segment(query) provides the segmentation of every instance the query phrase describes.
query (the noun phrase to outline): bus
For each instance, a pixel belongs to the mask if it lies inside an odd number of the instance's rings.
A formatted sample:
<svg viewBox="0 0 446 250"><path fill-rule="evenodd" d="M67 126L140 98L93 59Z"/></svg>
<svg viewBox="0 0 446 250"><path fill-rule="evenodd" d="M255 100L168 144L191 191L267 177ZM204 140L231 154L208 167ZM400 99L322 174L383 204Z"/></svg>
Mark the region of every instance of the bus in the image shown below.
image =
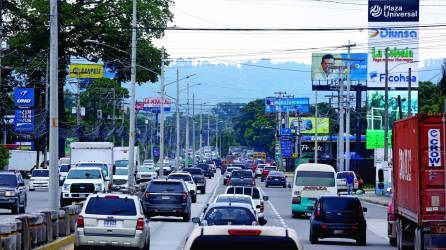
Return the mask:
<svg viewBox="0 0 446 250"><path fill-rule="evenodd" d="M309 215L313 210L314 204L321 195L337 195L336 178L336 173L334 168L330 165L313 163L306 163L298 166L295 171L294 176L292 192L292 214L294 218L303 216L304 215Z"/></svg>

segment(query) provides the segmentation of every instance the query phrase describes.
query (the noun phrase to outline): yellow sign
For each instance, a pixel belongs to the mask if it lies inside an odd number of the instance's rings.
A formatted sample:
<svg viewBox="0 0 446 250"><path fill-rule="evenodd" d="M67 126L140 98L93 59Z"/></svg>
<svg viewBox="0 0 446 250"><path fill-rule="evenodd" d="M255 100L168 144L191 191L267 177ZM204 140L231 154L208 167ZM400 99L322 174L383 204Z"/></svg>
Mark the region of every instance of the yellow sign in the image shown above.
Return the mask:
<svg viewBox="0 0 446 250"><path fill-rule="evenodd" d="M70 67L70 78L103 78L103 65L95 64L71 64Z"/></svg>
<svg viewBox="0 0 446 250"><path fill-rule="evenodd" d="M289 126L297 131L295 132L298 133L299 125L300 122L300 133L303 134L315 134L316 130L316 122L315 124L316 118L314 117L300 117L299 119L296 117L292 117L289 122ZM329 132L329 118L318 118L317 130L318 134L328 134Z"/></svg>

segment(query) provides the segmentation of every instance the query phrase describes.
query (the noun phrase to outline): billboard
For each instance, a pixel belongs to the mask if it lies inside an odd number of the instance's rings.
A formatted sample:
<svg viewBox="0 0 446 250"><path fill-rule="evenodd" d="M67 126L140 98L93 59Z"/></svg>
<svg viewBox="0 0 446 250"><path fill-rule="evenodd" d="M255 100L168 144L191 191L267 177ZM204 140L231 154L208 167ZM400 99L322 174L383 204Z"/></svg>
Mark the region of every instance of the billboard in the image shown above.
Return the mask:
<svg viewBox="0 0 446 250"><path fill-rule="evenodd" d="M86 78L90 79L103 78L104 72L104 65L96 64L70 64L70 71L69 69L70 74L70 78Z"/></svg>
<svg viewBox="0 0 446 250"><path fill-rule="evenodd" d="M161 99L159 98L145 98L143 102L142 110L143 110L147 112L158 113L160 112L161 103ZM170 112L171 110L172 100L167 98L165 98L164 101L164 112ZM141 105L139 104L137 107L137 109L141 109Z"/></svg>
<svg viewBox="0 0 446 250"><path fill-rule="evenodd" d="M15 110L14 129L17 132L33 132L34 130L34 110L30 109L23 109L19 110Z"/></svg>
<svg viewBox="0 0 446 250"><path fill-rule="evenodd" d="M293 151L293 144L292 137L290 136L284 136L280 138L281 152L282 157L287 158L288 158L292 157Z"/></svg>
<svg viewBox="0 0 446 250"><path fill-rule="evenodd" d="M337 81L340 79L346 80L347 76L347 68L349 61L351 66L350 76L351 80L362 81L367 80L367 53L353 53L349 55L345 53L312 53L312 60L311 75L313 81ZM344 66L340 70L339 67ZM346 59L351 58L348 60Z"/></svg>
<svg viewBox="0 0 446 250"><path fill-rule="evenodd" d="M378 149L378 148L382 149L384 148L385 136L385 131L383 130L371 130L367 129L366 134L366 149ZM388 144L390 148L392 144L392 132L393 131L389 130L388 135Z"/></svg>
<svg viewBox="0 0 446 250"><path fill-rule="evenodd" d="M315 134L316 130L316 118L314 117L290 117L289 122L289 127L293 128L297 134L309 134ZM318 126L317 130L318 134L328 134L329 132L329 118L318 118ZM300 124L300 131L299 128L299 122Z"/></svg>
<svg viewBox="0 0 446 250"><path fill-rule="evenodd" d="M15 141L15 145L17 145L17 150L24 150L33 151L34 149L34 141Z"/></svg>
<svg viewBox="0 0 446 250"><path fill-rule="evenodd" d="M419 0L391 0L393 1L385 0L368 0L368 21L371 22L419 22Z"/></svg>
<svg viewBox="0 0 446 250"><path fill-rule="evenodd" d="M289 112L309 113L309 98L305 97L306 98L280 98L268 97L270 98L265 98L265 112L268 113L272 113L279 112L279 109L282 113L287 111L287 107L289 107Z"/></svg>
<svg viewBox="0 0 446 250"><path fill-rule="evenodd" d="M34 106L34 88L15 88L14 91L14 102L15 106L24 107L30 107Z"/></svg>

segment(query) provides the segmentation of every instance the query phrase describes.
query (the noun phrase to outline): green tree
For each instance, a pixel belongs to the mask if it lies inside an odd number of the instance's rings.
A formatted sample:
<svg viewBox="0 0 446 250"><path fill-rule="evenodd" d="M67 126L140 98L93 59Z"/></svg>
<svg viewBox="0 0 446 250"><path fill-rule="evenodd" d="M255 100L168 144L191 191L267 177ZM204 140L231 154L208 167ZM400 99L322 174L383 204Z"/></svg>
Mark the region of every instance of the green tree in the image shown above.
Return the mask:
<svg viewBox="0 0 446 250"><path fill-rule="evenodd" d="M9 152L7 148L1 147L0 148L0 170L2 170L8 165L9 157Z"/></svg>
<svg viewBox="0 0 446 250"><path fill-rule="evenodd" d="M435 84L431 82L419 82L419 94L418 98L419 102L419 112L422 113L429 113L442 112L443 106L443 99L441 94L441 90L440 86Z"/></svg>

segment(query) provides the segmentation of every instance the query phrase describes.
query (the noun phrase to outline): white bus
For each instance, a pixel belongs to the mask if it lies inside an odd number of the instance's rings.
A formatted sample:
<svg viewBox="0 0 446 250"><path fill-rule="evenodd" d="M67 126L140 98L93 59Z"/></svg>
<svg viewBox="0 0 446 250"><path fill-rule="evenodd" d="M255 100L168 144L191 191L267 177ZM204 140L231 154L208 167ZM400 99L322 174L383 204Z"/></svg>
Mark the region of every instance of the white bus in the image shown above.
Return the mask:
<svg viewBox="0 0 446 250"><path fill-rule="evenodd" d="M336 178L336 174L335 170L332 166L324 164L306 163L298 166L295 171L292 192L292 213L293 217L299 217L312 212L316 200L322 195L337 195Z"/></svg>

